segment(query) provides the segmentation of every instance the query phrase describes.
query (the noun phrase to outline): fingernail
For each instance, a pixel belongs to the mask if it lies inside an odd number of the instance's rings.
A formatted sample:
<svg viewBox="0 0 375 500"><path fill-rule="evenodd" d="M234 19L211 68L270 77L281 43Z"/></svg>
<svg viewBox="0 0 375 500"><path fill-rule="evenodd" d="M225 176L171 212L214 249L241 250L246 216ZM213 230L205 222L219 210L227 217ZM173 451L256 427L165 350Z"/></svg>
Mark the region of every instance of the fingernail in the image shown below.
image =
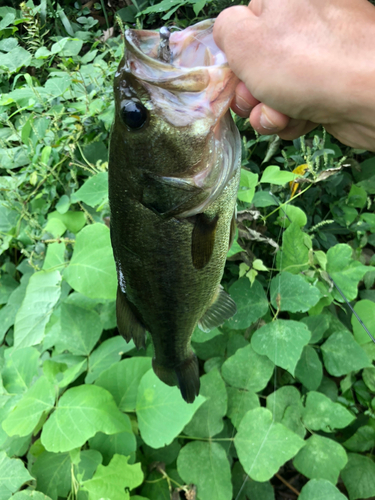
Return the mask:
<svg viewBox="0 0 375 500"><path fill-rule="evenodd" d="M252 108L248 102L240 96L237 95L236 98L236 104L239 109L245 113L250 113L250 112Z"/></svg>
<svg viewBox="0 0 375 500"><path fill-rule="evenodd" d="M273 122L271 117L272 111L271 111L264 106L262 106L262 108L260 118L260 125L265 129L270 131L274 131L280 128L276 126Z"/></svg>

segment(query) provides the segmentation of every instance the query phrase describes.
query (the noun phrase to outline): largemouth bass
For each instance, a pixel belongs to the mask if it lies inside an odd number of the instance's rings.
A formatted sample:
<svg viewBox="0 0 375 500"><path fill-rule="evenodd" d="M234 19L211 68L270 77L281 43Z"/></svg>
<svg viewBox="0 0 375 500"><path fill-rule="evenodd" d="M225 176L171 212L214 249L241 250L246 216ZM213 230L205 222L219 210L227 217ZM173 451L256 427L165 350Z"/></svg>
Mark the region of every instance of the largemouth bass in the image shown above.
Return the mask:
<svg viewBox="0 0 375 500"><path fill-rule="evenodd" d="M198 361L190 346L190 339L197 324L206 331L221 324L236 312L235 303L220 285L226 258L234 230L234 216L240 172L241 138L228 110L238 80L227 65L224 55L214 43L212 33L214 20L208 20L179 32L169 33L167 27L157 31L129 30L125 32L125 55L120 64L114 80L115 119L111 135L109 165L109 187L111 240L118 274L117 311L118 330L128 342L132 338L138 348L145 347L146 330L150 332L154 349L153 368L158 377L168 385L178 385L183 398L189 403L193 402L200 389Z"/></svg>

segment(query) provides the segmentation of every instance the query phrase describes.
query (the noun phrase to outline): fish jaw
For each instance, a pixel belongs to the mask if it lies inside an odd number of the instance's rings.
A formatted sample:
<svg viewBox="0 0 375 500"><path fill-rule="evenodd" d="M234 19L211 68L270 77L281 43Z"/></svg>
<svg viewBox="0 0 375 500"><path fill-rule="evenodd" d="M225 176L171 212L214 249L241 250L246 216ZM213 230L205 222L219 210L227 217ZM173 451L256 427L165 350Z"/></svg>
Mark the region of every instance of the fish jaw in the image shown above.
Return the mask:
<svg viewBox="0 0 375 500"><path fill-rule="evenodd" d="M185 194L178 189L171 191L169 206L164 203L147 205L164 216L190 217L202 211L221 191L234 174L234 170L241 148L239 134L230 117L228 109L238 81L226 62L225 56L214 43L212 34L214 20L208 20L179 32L172 33L169 40L173 64L157 59L160 37L158 32L142 30L127 30L125 34L126 55L120 64L115 80L116 118L113 136L117 133L118 137L112 139L118 149L123 149L124 162L128 167L122 174L139 200L145 203L155 198L153 183L148 180L159 178L158 184L163 181L169 189L173 179L189 184L195 192L194 197L187 200ZM121 121L121 108L128 100L141 101L148 111L150 119L141 130L134 132L128 130ZM146 142L150 148L145 150Z"/></svg>

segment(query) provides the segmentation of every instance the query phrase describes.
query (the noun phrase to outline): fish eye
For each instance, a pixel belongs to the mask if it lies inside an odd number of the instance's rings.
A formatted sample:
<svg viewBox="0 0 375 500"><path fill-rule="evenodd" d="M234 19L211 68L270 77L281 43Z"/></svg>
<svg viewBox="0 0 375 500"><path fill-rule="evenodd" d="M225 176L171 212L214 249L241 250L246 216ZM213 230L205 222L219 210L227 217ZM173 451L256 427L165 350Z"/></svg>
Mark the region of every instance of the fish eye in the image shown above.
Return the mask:
<svg viewBox="0 0 375 500"><path fill-rule="evenodd" d="M147 109L139 102L129 101L122 105L121 110L121 115L124 122L129 128L134 129L138 129L142 127L145 123L147 119L148 115Z"/></svg>

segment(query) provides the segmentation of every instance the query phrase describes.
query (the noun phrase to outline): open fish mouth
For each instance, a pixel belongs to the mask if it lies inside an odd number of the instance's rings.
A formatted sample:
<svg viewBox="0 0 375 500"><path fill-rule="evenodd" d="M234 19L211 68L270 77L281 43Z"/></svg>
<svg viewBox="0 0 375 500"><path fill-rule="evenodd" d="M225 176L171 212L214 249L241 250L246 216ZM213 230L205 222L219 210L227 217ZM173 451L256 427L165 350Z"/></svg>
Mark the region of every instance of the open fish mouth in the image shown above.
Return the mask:
<svg viewBox="0 0 375 500"><path fill-rule="evenodd" d="M213 39L213 30L214 20L206 20L180 31L175 31L171 33L164 27L160 31L136 30L125 30L125 44L127 53L125 70L129 71L137 79L147 85L147 83L154 86L154 93L158 94L155 87L159 89L160 95L154 97L162 99L164 95L163 90L181 93L202 93L201 97L185 95L183 99L184 104L191 113L192 120L196 120L200 115L207 117L207 111L211 112L217 122L227 110L236 86L239 80L230 69L227 63L225 55L216 45ZM176 117L171 119L171 123L182 126L186 125L183 120L176 122ZM167 49L164 53L159 48L166 42Z"/></svg>
<svg viewBox="0 0 375 500"><path fill-rule="evenodd" d="M202 212L209 204L217 198L235 173L241 149L239 134L228 112L229 107L239 80L228 66L225 55L216 45L213 38L213 30L214 20L206 20L184 30L171 32L166 28L161 28L160 32L144 30L126 30L125 35L125 57L116 74L126 95L126 87L138 86L140 99L146 108L176 130L189 130L190 136L205 137L206 146L199 161L187 167L185 171L171 171L158 178L170 190L188 191L197 190L201 193L196 199L194 206L184 203L172 210L161 210L166 216L190 217Z"/></svg>

